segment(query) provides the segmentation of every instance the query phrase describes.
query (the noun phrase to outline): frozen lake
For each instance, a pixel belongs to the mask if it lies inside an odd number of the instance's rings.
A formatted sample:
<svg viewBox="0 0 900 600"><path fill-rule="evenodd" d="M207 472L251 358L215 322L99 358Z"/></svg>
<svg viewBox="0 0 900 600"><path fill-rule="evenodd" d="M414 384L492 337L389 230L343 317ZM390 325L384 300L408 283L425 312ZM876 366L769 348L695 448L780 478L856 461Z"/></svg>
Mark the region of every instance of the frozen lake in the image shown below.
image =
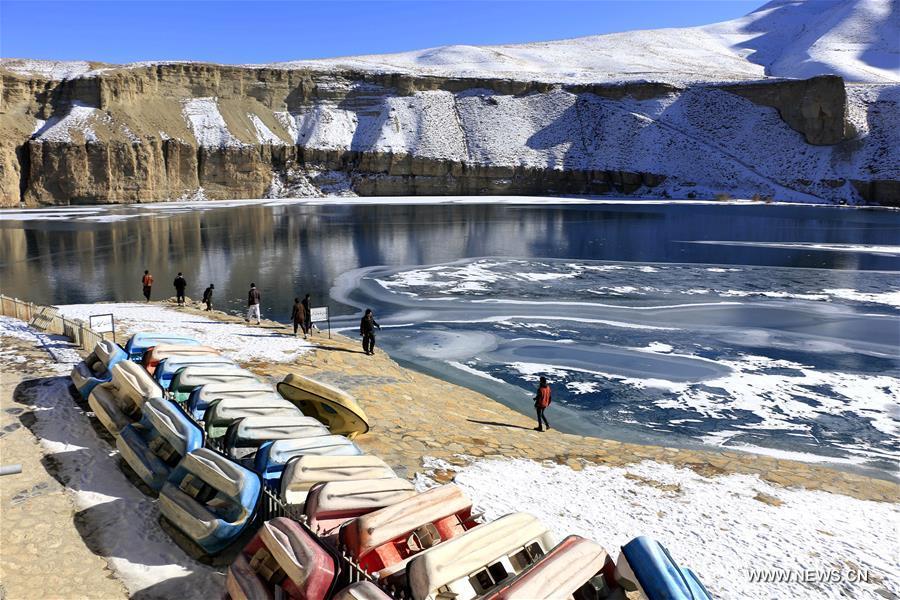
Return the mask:
<svg viewBox="0 0 900 600"><path fill-rule="evenodd" d="M885 476L896 475L900 436L900 211L751 204L580 203L564 204L505 203L417 204L340 204L330 199L317 202L240 202L0 211L0 279L4 293L47 303L139 300L141 272L148 267L156 277L154 297L172 296L171 279L182 270L189 282L188 295L197 298L210 281L216 284L216 305L227 310L240 310L250 281L262 288L264 315L287 321L293 297L310 291L316 304L329 303L336 315L333 326L353 329L360 309L372 306L383 327L378 343L403 363L477 389L523 411L530 412L529 392L541 373L552 381L555 402L549 420L561 429L621 439L684 446L711 444L860 468Z"/></svg>

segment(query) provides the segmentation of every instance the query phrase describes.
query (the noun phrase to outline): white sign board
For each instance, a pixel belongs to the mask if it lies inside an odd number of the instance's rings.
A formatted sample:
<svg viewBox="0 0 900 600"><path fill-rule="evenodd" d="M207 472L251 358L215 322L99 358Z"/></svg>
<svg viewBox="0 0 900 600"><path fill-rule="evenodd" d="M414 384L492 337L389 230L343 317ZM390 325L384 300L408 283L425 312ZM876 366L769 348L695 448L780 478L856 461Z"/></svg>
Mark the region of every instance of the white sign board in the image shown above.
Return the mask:
<svg viewBox="0 0 900 600"><path fill-rule="evenodd" d="M102 315L93 315L89 316L89 328L98 333L114 332L114 323L112 314L104 314Z"/></svg>
<svg viewBox="0 0 900 600"><path fill-rule="evenodd" d="M311 322L321 322L329 320L328 311L328 307L312 307L310 310L310 318Z"/></svg>

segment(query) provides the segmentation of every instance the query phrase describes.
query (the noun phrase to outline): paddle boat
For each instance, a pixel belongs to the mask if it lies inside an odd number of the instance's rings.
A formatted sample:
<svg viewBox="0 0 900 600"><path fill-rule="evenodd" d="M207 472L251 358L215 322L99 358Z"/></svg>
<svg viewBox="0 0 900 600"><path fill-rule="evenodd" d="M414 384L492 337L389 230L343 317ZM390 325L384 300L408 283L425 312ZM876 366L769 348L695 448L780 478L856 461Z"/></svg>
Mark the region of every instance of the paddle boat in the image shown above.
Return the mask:
<svg viewBox="0 0 900 600"><path fill-rule="evenodd" d="M221 367L229 365L236 369L240 369L240 367L230 359L222 356L210 356L182 357L176 357L168 358L159 363L154 373L154 377L164 390L168 390L175 375L179 370L191 366L216 366Z"/></svg>
<svg viewBox="0 0 900 600"><path fill-rule="evenodd" d="M174 357L203 356L217 356L221 353L214 348L208 346L198 345L162 344L153 347L143 354L142 365L152 376L159 362L168 358Z"/></svg>
<svg viewBox="0 0 900 600"><path fill-rule="evenodd" d="M159 508L163 518L195 545L208 555L218 554L236 541L255 519L258 511L263 486L258 475L209 448L199 448L184 457L172 471L159 493Z"/></svg>
<svg viewBox="0 0 900 600"><path fill-rule="evenodd" d="M388 595L375 584L370 581L362 581L348 586L335 594L332 600L391 600L391 596Z"/></svg>
<svg viewBox="0 0 900 600"><path fill-rule="evenodd" d="M487 600L546 600L567 598L601 600L624 597L620 592L615 576L615 564L602 546L579 536L570 535L543 557L514 578L483 598Z"/></svg>
<svg viewBox="0 0 900 600"><path fill-rule="evenodd" d="M472 515L472 501L454 484L447 484L429 490L345 523L338 535L339 539L360 566L380 580L404 569L407 563L417 554L462 534L478 525Z"/></svg>
<svg viewBox="0 0 900 600"><path fill-rule="evenodd" d="M229 426L234 422L241 419L252 417L303 417L302 413L291 403L273 394L264 398L236 399L216 400L207 408L204 423L207 434L211 439L217 439L225 435Z"/></svg>
<svg viewBox="0 0 900 600"><path fill-rule="evenodd" d="M349 456L362 455L363 451L355 444L345 437L336 435L320 436L278 440L264 443L260 446L255 456L255 470L262 475L267 486L277 490L280 484L280 480L286 463L295 456L310 455ZM299 414L299 410L294 405L287 403Z"/></svg>
<svg viewBox="0 0 900 600"><path fill-rule="evenodd" d="M309 490L304 507L304 511L310 528L321 537L329 538L337 533L340 526L349 521L388 506L392 506L417 494L413 485L403 478L387 479L336 481L316 484Z"/></svg>
<svg viewBox="0 0 900 600"><path fill-rule="evenodd" d="M329 435L328 430L320 423L314 419L298 413L294 417L272 416L248 417L232 423L228 428L223 438L223 443L226 454L235 459L248 459L248 465L252 465L253 458L259 446L268 441L293 438L314 437Z"/></svg>
<svg viewBox="0 0 900 600"><path fill-rule="evenodd" d="M275 391L274 386L260 381L254 382L229 383L221 384L207 384L194 390L191 394L186 404L189 413L198 421L203 421L208 407L211 403L217 400L245 399L252 400L267 400L275 398L282 399Z"/></svg>
<svg viewBox="0 0 900 600"><path fill-rule="evenodd" d="M141 408L142 416L140 421L126 426L121 430L115 444L122 457L135 473L152 489L158 491L162 488L174 467L187 455L203 446L203 430L176 404L161 398L154 398L145 402Z"/></svg>
<svg viewBox="0 0 900 600"><path fill-rule="evenodd" d="M475 527L462 534L426 550L414 557L409 563L406 570L406 580L413 600L435 600L446 598L458 600L469 600L491 593L497 587L532 565L554 546L553 536L539 520L528 513L513 513L489 523Z"/></svg>
<svg viewBox="0 0 900 600"><path fill-rule="evenodd" d="M297 405L304 414L315 418L325 424L333 434L345 436L352 440L358 435L365 433L369 430L368 419L353 396L337 388L298 374L289 374L277 386L278 392L286 399Z"/></svg>
<svg viewBox="0 0 900 600"><path fill-rule="evenodd" d="M111 368L121 361L125 360L129 357L124 350L112 341L106 340L100 340L96 345L89 356L74 366L71 372L71 378L75 387L83 398L87 399L94 388L99 384L109 382L111 378Z"/></svg>
<svg viewBox="0 0 900 600"><path fill-rule="evenodd" d="M141 408L146 401L152 398L161 398L165 395L159 386L141 366L129 360L123 360L114 365L111 370L111 381L96 386L88 397L88 402L96 417L111 434L118 435L123 428L141 419Z"/></svg>
<svg viewBox="0 0 900 600"><path fill-rule="evenodd" d="M172 334L145 332L141 332L133 335L126 344L125 349L129 356L130 360L137 362L141 362L145 353L151 348L161 344L178 345L200 345L200 342L195 339L190 337Z"/></svg>
<svg viewBox="0 0 900 600"><path fill-rule="evenodd" d="M395 479L397 474L380 458L366 455L356 456L322 456L308 455L293 458L287 462L281 479L281 497L289 505L304 505L309 491L315 484L323 482L377 479Z"/></svg>
<svg viewBox="0 0 900 600"><path fill-rule="evenodd" d="M284 517L278 517L264 523L255 536L229 566L226 577L226 590L230 600L259 600L277 598L296 600L322 600L330 598L338 578L339 569L336 558L298 523Z"/></svg>
<svg viewBox="0 0 900 600"><path fill-rule="evenodd" d="M652 538L641 536L632 540L622 547L616 568L618 582L629 597L645 600L711 600L711 596L694 572L687 568L678 566L664 546Z"/></svg>
<svg viewBox="0 0 900 600"><path fill-rule="evenodd" d="M173 377L169 386L169 391L173 400L180 403L186 403L191 393L196 389L207 384L225 383L240 384L259 381L257 375L235 365L223 364L204 364L189 366L179 369Z"/></svg>

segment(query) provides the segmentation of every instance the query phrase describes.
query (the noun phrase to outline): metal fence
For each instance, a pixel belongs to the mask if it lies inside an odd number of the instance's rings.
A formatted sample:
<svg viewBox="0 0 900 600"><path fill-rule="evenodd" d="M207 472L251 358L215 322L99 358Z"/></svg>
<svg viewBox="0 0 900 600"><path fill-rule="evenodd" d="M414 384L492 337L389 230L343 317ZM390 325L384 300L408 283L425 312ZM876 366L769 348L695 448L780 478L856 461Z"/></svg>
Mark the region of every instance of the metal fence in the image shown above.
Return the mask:
<svg viewBox="0 0 900 600"><path fill-rule="evenodd" d="M29 323L36 328L47 333L64 336L68 338L81 349L91 351L99 341L105 339L104 334L93 331L85 322L79 319L69 319L59 314L58 308L40 305L0 294L0 313L5 316L16 318Z"/></svg>

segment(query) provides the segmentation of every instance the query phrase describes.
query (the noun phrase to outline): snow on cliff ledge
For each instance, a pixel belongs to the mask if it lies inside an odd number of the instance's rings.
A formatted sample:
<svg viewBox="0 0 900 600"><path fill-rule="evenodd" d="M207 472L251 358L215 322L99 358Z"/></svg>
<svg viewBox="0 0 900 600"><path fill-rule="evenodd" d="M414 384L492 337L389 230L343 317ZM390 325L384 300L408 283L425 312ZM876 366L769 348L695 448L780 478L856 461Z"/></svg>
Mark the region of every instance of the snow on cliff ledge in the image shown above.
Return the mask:
<svg viewBox="0 0 900 600"><path fill-rule="evenodd" d="M773 0L744 17L707 26L634 31L547 42L490 46L455 45L400 53L299 61L247 66L328 70L338 68L378 72L400 72L425 75L463 77L472 76L567 82L595 82L633 80L652 80L676 83L753 79L765 77L805 78L823 74L837 74L852 82L877 83L900 83L900 0ZM0 59L0 67L24 75L38 75L55 79L96 74L109 68L89 71L86 63ZM129 66L146 66L146 62Z"/></svg>

